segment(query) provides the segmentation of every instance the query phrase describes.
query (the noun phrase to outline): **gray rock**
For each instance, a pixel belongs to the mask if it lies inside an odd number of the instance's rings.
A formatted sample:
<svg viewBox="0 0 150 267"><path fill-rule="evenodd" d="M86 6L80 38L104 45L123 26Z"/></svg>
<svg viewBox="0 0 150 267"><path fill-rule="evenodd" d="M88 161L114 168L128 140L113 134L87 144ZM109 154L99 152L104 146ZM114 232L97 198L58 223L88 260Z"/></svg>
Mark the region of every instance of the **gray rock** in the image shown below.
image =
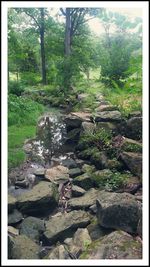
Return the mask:
<svg viewBox="0 0 150 267"><path fill-rule="evenodd" d="M108 259L110 260L119 259L123 260L128 259L142 259L142 245L140 241L134 239L132 236L125 232L121 231L114 231L108 235L103 237L98 240L91 243L87 249L85 253L84 251L80 257L80 259Z"/></svg>
<svg viewBox="0 0 150 267"><path fill-rule="evenodd" d="M59 184L68 180L69 178L69 172L68 168L61 165L57 165L59 166L56 166L46 170L45 174L45 178L48 180L57 184Z"/></svg>
<svg viewBox="0 0 150 267"><path fill-rule="evenodd" d="M90 159L91 163L95 165L97 169L102 169L107 168L107 162L108 160L105 152L101 151L97 151L99 152L94 152L96 153L92 154Z"/></svg>
<svg viewBox="0 0 150 267"><path fill-rule="evenodd" d="M54 260L58 259L56 260L61 259L71 259L71 256L70 258L69 254L63 245L59 245L53 248L52 249L49 254L44 258L47 259L56 259Z"/></svg>
<svg viewBox="0 0 150 267"><path fill-rule="evenodd" d="M11 212L8 216L8 225L12 225L17 223L21 221L23 218L23 216L21 212L20 212L16 209L15 208L12 212L12 214Z"/></svg>
<svg viewBox="0 0 150 267"><path fill-rule="evenodd" d="M122 152L120 155L120 159L124 162L127 167L131 172L132 173L135 175L137 175L140 179L142 176L142 154L138 153L128 152Z"/></svg>
<svg viewBox="0 0 150 267"><path fill-rule="evenodd" d="M38 168L34 170L33 174L37 176L41 176L44 177L46 169L44 168Z"/></svg>
<svg viewBox="0 0 150 267"><path fill-rule="evenodd" d="M18 200L17 205L18 209L22 211L23 213L31 215L35 214L35 215L40 213L41 214L49 210L50 211L51 211L56 207L58 199L58 191L57 186L49 182L46 182L42 181L33 187L32 190L22 194L23 195L18 196Z"/></svg>
<svg viewBox="0 0 150 267"><path fill-rule="evenodd" d="M100 112L95 114L95 116L94 120L97 122L120 122L122 118L121 115L121 114L118 110L115 110L111 111L106 111Z"/></svg>
<svg viewBox="0 0 150 267"><path fill-rule="evenodd" d="M96 109L97 112L108 111L112 111L117 109L117 107L112 105L104 104L102 105L101 103L100 106L99 105Z"/></svg>
<svg viewBox="0 0 150 267"><path fill-rule="evenodd" d="M72 178L74 178L84 173L83 172L80 168L72 168L74 169L70 169L69 172L69 176Z"/></svg>
<svg viewBox="0 0 150 267"><path fill-rule="evenodd" d="M15 186L18 186L24 188L28 188L29 186L29 181L28 181L25 179L21 181L17 181L15 182Z"/></svg>
<svg viewBox="0 0 150 267"><path fill-rule="evenodd" d="M19 235L19 230L14 227L10 226L8 226L8 235L11 237L15 237Z"/></svg>
<svg viewBox="0 0 150 267"><path fill-rule="evenodd" d="M79 176L74 178L73 183L73 184L81 187L86 190L88 190L93 187L94 187L95 184L93 180L90 175L89 175L86 173L83 174Z"/></svg>
<svg viewBox="0 0 150 267"><path fill-rule="evenodd" d="M98 191L95 189L93 188L88 191L82 196L77 198L73 198L68 201L68 207L69 207L73 209L87 209L91 206L96 203L97 195L98 195Z"/></svg>
<svg viewBox="0 0 150 267"><path fill-rule="evenodd" d="M26 236L24 235L18 235L14 240L14 244L13 244L11 253L12 255L12 259L39 259L39 254L38 256L39 250L39 246L34 242Z"/></svg>
<svg viewBox="0 0 150 267"><path fill-rule="evenodd" d="M105 228L101 226L96 222L98 221L93 222L95 223L90 222L92 223L88 225L87 228L90 236L92 240L93 241L98 239L110 233L111 232L113 231L110 229Z"/></svg>
<svg viewBox="0 0 150 267"><path fill-rule="evenodd" d="M8 195L8 211L9 213L13 211L13 209L17 208L16 207L17 199L11 195Z"/></svg>
<svg viewBox="0 0 150 267"><path fill-rule="evenodd" d="M136 200L134 196L128 193L114 193L107 192L103 190L104 191L99 191L99 192L96 203L97 207L97 215L98 221L100 225L107 228L118 229L131 233L136 233L137 231L137 227L139 219L141 215L141 207L137 201Z"/></svg>
<svg viewBox="0 0 150 267"><path fill-rule="evenodd" d="M75 168L77 167L77 163L74 161L76 160L74 160L70 158L71 159L68 159L62 160L62 165L68 168L68 169Z"/></svg>
<svg viewBox="0 0 150 267"><path fill-rule="evenodd" d="M20 226L20 234L26 235L27 236L31 239L35 241L39 241L40 236L45 229L44 222L45 221L38 218L34 217L28 217L24 219Z"/></svg>
<svg viewBox="0 0 150 267"><path fill-rule="evenodd" d="M72 197L79 197L85 194L86 191L82 188L78 186L74 185L72 187Z"/></svg>
<svg viewBox="0 0 150 267"><path fill-rule="evenodd" d="M74 115L68 115L64 120L65 124L66 122L66 127L68 131L69 131L75 128L80 128L82 123L82 119L81 119L78 117Z"/></svg>
<svg viewBox="0 0 150 267"><path fill-rule="evenodd" d="M72 232L74 232L77 228L81 227L85 227L90 223L90 219L88 214L84 211L80 211L82 210L78 211L72 211L69 213L59 214L61 215L53 217L47 222L46 223L46 231L44 232L44 236L45 240L51 244L58 241L63 240Z"/></svg>
<svg viewBox="0 0 150 267"><path fill-rule="evenodd" d="M142 138L142 117L133 117L128 120L127 121L125 136L127 136L129 138L137 140L141 140Z"/></svg>
<svg viewBox="0 0 150 267"><path fill-rule="evenodd" d="M101 129L102 128L108 131L110 131L116 134L118 134L118 123L114 122L97 122L96 125L96 129Z"/></svg>
<svg viewBox="0 0 150 267"><path fill-rule="evenodd" d="M126 138L124 136L123 141L123 142L121 146L121 150L128 152L142 153L142 143L139 142L128 138Z"/></svg>
<svg viewBox="0 0 150 267"><path fill-rule="evenodd" d="M93 133L95 128L95 124L91 122L82 122L81 131L81 133L88 134L89 133Z"/></svg>

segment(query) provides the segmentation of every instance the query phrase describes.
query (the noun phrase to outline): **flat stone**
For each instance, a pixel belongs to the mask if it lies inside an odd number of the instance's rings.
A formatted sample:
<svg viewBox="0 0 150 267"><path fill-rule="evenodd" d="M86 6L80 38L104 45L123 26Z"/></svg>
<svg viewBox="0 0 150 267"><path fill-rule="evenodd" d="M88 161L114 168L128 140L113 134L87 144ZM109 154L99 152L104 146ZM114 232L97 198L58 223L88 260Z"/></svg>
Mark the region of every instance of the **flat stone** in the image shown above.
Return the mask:
<svg viewBox="0 0 150 267"><path fill-rule="evenodd" d="M69 172L69 176L72 178L74 178L84 173L83 172L80 168L72 168L74 169L70 169Z"/></svg>
<svg viewBox="0 0 150 267"><path fill-rule="evenodd" d="M19 230L11 226L8 226L8 235L12 237L15 237L19 235Z"/></svg>
<svg viewBox="0 0 150 267"><path fill-rule="evenodd" d="M48 180L57 184L59 184L68 180L69 178L69 172L68 168L61 165L57 165L59 166L56 166L46 170L45 174L45 178Z"/></svg>
<svg viewBox="0 0 150 267"><path fill-rule="evenodd" d="M112 111L105 111L97 113L94 118L95 122L116 122L121 121L122 117L121 118L121 114L118 110L114 110ZM92 119L93 121L93 118Z"/></svg>
<svg viewBox="0 0 150 267"><path fill-rule="evenodd" d="M78 186L74 185L72 187L72 197L79 197L85 194L86 191L82 188Z"/></svg>
<svg viewBox="0 0 150 267"><path fill-rule="evenodd" d="M44 177L46 169L44 168L37 168L39 169L35 169L33 173L33 174L37 176L41 176Z"/></svg>
<svg viewBox="0 0 150 267"><path fill-rule="evenodd" d="M52 244L57 241L64 240L69 234L69 233L73 232L78 229L77 228L81 227L85 227L90 223L90 219L88 214L84 211L78 210L80 211L72 211L68 213L60 214L60 216L57 216L50 218L50 220L46 222L46 230L44 233L44 237L47 243Z"/></svg>
<svg viewBox="0 0 150 267"><path fill-rule="evenodd" d="M97 113L98 112L107 111L112 111L117 109L116 106L111 105L107 105L105 104L106 105L102 104L104 105L101 104L100 106L96 108Z"/></svg>
<svg viewBox="0 0 150 267"><path fill-rule="evenodd" d="M22 194L23 195L18 196L17 206L20 211L26 214L32 215L35 214L43 213L49 210L50 211L54 209L56 207L58 199L58 190L57 186L49 182L42 181L36 185L29 191Z"/></svg>
<svg viewBox="0 0 150 267"><path fill-rule="evenodd" d="M98 194L98 190L97 190L93 188L88 191L82 196L77 198L71 198L68 202L68 207L70 207L72 209L82 209L86 210L87 209L91 206L96 203L97 196Z"/></svg>
<svg viewBox="0 0 150 267"><path fill-rule="evenodd" d="M83 112L72 112L71 115L77 117L75 118L79 118L81 121L82 123L83 121L90 122L91 121L90 116L91 118L91 113Z"/></svg>

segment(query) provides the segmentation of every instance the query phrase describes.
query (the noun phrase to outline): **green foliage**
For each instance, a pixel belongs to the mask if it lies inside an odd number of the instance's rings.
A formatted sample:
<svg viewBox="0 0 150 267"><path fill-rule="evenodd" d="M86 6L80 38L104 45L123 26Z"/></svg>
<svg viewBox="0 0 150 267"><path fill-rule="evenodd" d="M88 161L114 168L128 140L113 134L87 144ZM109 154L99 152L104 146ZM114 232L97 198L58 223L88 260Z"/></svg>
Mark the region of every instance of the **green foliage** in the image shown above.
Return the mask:
<svg viewBox="0 0 150 267"><path fill-rule="evenodd" d="M8 92L9 94L13 94L19 96L24 92L24 84L22 82L18 81L9 81L8 86Z"/></svg>
<svg viewBox="0 0 150 267"><path fill-rule="evenodd" d="M32 101L32 100L14 95L9 95L8 100L8 125L15 125L13 124L19 125L24 124L28 125L35 124L37 118L44 110L43 106L37 103Z"/></svg>
<svg viewBox="0 0 150 267"><path fill-rule="evenodd" d="M39 74L34 72L34 73L30 71L31 72L23 72L20 74L21 80L26 85L32 85L30 86L36 85L41 82L41 78Z"/></svg>

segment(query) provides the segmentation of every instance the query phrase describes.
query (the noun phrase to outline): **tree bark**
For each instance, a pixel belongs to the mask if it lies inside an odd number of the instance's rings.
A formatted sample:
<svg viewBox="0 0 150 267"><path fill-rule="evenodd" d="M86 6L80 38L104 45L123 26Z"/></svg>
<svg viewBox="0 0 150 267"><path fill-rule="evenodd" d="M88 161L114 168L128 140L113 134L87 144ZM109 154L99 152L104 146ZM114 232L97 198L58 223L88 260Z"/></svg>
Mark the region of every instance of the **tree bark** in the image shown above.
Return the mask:
<svg viewBox="0 0 150 267"><path fill-rule="evenodd" d="M46 71L45 58L45 54L44 39L44 33L45 29L44 24L44 9L42 8L40 8L41 18L40 34L40 41L41 51L41 55L42 71L42 81L43 85L46 85Z"/></svg>
<svg viewBox="0 0 150 267"><path fill-rule="evenodd" d="M66 8L66 21L65 36L65 55L66 57L70 56L71 52L71 21L70 12L70 8Z"/></svg>

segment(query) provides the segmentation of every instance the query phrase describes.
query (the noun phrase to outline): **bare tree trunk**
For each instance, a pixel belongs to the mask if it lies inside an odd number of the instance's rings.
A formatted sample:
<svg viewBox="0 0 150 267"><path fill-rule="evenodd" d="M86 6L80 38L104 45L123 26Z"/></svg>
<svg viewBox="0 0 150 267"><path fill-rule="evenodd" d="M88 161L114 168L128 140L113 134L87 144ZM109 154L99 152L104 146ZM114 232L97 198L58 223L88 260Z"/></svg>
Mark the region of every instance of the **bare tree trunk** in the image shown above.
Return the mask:
<svg viewBox="0 0 150 267"><path fill-rule="evenodd" d="M65 36L65 56L68 57L71 53L71 23L70 12L70 8L66 8L66 21Z"/></svg>
<svg viewBox="0 0 150 267"><path fill-rule="evenodd" d="M41 17L41 21L40 34L40 41L41 51L41 55L42 71L42 82L45 86L46 84L46 73L45 58L45 54L44 39L44 29L45 31L44 26L44 9L42 8L40 8Z"/></svg>

